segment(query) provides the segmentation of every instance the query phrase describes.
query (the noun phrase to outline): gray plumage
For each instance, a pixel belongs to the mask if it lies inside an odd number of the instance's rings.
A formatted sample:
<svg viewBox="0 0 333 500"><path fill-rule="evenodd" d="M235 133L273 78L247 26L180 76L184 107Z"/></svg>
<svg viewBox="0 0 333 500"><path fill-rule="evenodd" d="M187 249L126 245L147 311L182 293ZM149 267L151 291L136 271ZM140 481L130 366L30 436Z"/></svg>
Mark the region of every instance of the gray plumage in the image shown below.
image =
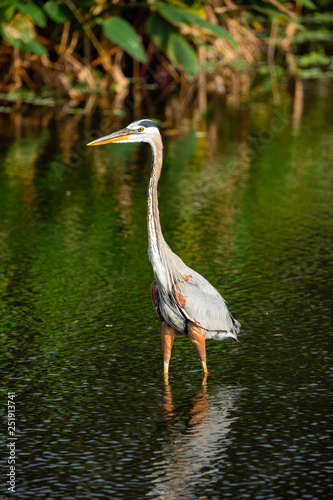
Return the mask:
<svg viewBox="0 0 333 500"><path fill-rule="evenodd" d="M239 322L233 318L228 309L224 300L219 293L205 278L189 267L173 252L165 241L161 230L158 207L157 186L162 168L163 154L163 145L161 136L158 128L154 122L144 119L132 123L124 129L90 143L90 145L106 144L110 142L146 142L150 144L153 158L148 188L147 207L148 250L149 258L153 268L157 289L157 301L154 305L157 312L163 322L162 329L162 348L166 352L169 348L170 354L164 354L164 371L167 375L173 340L167 341L165 335L174 335L175 331L188 334L200 357L205 374L207 374L205 349L204 344L205 338L220 340L230 337L237 341L237 334L241 328ZM163 327L166 322L168 330L163 333Z"/></svg>
<svg viewBox="0 0 333 500"><path fill-rule="evenodd" d="M144 141L149 143L152 149L153 159L151 174L148 190L148 217L149 257L153 268L158 289L159 305L162 317L171 326L182 333L186 333L188 320L200 324L207 333L206 338L221 340L229 336L236 340L240 325L229 312L225 302L219 293L206 279L186 265L170 248L165 241L160 227L157 197L157 186L162 166L163 143L158 129L154 123L149 120L140 120L127 127L131 129L150 126L145 130L146 134ZM185 306L181 309L174 296L173 287L178 282L179 292L186 300ZM191 276L187 281L183 280L182 275Z"/></svg>
<svg viewBox="0 0 333 500"><path fill-rule="evenodd" d="M228 309L224 300L217 290L201 275L189 267L175 254L171 250L163 239L163 248L161 252L161 260L162 266L166 271L161 273L159 268L153 270L154 272L159 294L159 305L162 317L179 332L186 333L187 325L188 321L198 324L207 332L206 339L222 340L228 337L234 338L236 341L240 326L239 322L233 318ZM173 287L176 282L178 285L177 290L182 297L184 297L185 303L184 307L180 307L174 296ZM185 276L191 276L185 281L182 276ZM152 257L150 259L154 268L154 263Z"/></svg>

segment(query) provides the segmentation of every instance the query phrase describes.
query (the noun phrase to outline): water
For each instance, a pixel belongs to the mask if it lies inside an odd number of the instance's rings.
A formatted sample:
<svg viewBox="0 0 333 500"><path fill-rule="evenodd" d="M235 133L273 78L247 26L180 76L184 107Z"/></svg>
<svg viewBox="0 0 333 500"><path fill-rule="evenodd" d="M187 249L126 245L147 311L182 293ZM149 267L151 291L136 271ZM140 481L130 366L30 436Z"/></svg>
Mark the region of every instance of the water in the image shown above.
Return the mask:
<svg viewBox="0 0 333 500"><path fill-rule="evenodd" d="M98 118L91 125L74 116L55 121L37 113L21 123L20 134L5 114L1 120L0 179L1 261L1 363L2 415L7 416L7 390L16 392L16 497L22 499L248 499L332 499L332 270L333 236L332 224L333 96L329 82L308 88L303 117L298 127L287 104L277 110L266 103L254 103L237 112L229 112L216 103L197 133L191 130L164 139L168 159L159 186L162 229L173 250L220 289L235 317L243 323L239 345L230 341L207 343L209 378L204 384L200 364L188 339L176 338L170 365L169 385L163 383L159 323L150 301L151 268L147 257L146 192L150 169L150 153L147 145L119 145L97 148L84 148L89 130L102 127ZM4 463L1 494L9 497L6 484L9 465ZM117 119L111 130L126 124ZM5 425L4 444L9 440Z"/></svg>

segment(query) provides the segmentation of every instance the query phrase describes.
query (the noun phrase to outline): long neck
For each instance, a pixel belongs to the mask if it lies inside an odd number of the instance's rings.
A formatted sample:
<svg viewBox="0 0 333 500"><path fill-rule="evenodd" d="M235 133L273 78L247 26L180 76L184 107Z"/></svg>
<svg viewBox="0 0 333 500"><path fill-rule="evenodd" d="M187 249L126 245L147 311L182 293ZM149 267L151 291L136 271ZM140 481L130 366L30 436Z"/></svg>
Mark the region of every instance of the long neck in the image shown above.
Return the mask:
<svg viewBox="0 0 333 500"><path fill-rule="evenodd" d="M147 225L148 229L149 257L155 273L156 273L161 264L160 248L165 244L160 225L158 205L157 187L162 167L163 151L163 147L161 137L157 136L151 144L152 152L152 162L151 173L148 187L147 206Z"/></svg>

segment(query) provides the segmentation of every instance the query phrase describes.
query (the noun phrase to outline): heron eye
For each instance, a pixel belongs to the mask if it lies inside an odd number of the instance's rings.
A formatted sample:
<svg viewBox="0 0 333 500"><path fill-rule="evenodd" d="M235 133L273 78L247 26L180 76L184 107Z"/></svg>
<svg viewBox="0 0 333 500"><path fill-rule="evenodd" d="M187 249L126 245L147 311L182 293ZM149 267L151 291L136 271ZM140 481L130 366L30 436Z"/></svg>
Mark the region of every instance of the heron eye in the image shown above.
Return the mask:
<svg viewBox="0 0 333 500"><path fill-rule="evenodd" d="M143 132L144 128L143 127L139 127L138 130L139 132Z"/></svg>

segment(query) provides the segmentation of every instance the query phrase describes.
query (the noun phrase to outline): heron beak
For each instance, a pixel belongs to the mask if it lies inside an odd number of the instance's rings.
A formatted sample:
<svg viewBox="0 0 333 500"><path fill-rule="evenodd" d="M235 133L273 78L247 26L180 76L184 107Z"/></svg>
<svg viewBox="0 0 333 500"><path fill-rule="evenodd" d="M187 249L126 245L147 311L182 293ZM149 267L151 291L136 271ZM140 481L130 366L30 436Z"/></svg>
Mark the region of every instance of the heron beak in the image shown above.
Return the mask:
<svg viewBox="0 0 333 500"><path fill-rule="evenodd" d="M134 131L127 128L125 128L116 132L93 141L87 144L87 146L91 146L102 145L110 143L115 143L127 140Z"/></svg>

